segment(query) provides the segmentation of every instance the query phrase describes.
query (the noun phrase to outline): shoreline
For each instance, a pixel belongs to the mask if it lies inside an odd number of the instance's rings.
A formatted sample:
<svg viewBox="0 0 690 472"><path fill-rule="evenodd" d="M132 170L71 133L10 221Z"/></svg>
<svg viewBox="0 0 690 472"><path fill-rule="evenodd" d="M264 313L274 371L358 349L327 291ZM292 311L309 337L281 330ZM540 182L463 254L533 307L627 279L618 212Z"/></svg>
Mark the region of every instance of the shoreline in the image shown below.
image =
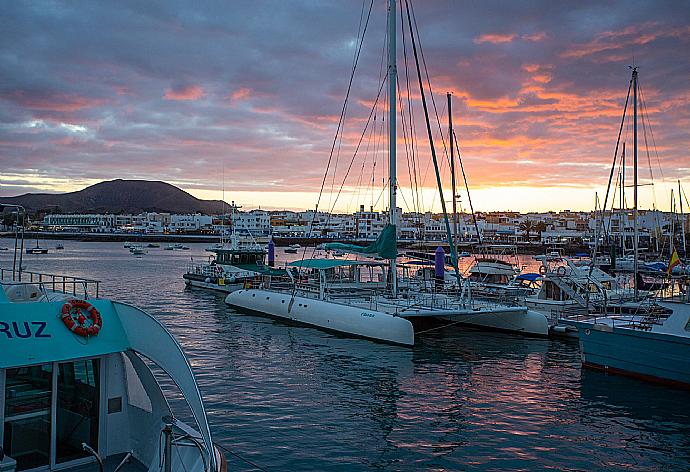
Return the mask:
<svg viewBox="0 0 690 472"><path fill-rule="evenodd" d="M177 243L218 243L221 238L217 235L193 234L145 234L109 233L53 232L25 231L24 236L25 241L34 240L57 240L89 242ZM333 238L273 237L276 247L284 247L293 244L310 247L329 242L351 243L365 245L369 244L373 241L353 238ZM554 244L544 244L540 242L519 242L493 241L489 243L484 243L483 246L514 245L518 253L534 255L543 254L554 248ZM441 246L449 255L449 244L445 241L429 241L421 242L398 240L398 246L403 249L414 249L433 253L437 247ZM585 245L567 244L560 244L556 246L563 251L565 255L572 255L582 252L589 252L589 248ZM476 252L477 242L458 242L458 250ZM257 244L267 244L271 237L267 236L256 237ZM14 239L15 232L1 232L0 238Z"/></svg>

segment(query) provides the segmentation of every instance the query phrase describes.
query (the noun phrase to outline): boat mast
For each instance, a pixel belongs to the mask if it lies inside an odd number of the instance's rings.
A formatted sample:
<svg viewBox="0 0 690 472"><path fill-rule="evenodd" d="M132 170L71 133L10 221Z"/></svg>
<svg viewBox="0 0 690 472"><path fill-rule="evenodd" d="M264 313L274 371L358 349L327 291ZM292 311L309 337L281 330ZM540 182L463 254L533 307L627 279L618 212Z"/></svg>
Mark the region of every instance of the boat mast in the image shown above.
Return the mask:
<svg viewBox="0 0 690 472"><path fill-rule="evenodd" d="M675 231L675 205L674 190L672 187L671 192L671 206L670 225L669 248L669 257L672 257L674 249Z"/></svg>
<svg viewBox="0 0 690 472"><path fill-rule="evenodd" d="M683 248L683 253L685 258L687 259L686 248L685 220L684 218L683 203L683 194L681 186L680 180L678 180L678 196L680 204L680 209L681 229Z"/></svg>
<svg viewBox="0 0 690 472"><path fill-rule="evenodd" d="M634 194L634 206L633 210L634 228L634 298L636 302L639 298L638 267L639 250L638 231L638 157L637 114L638 73L636 67L632 67L633 93L633 140Z"/></svg>
<svg viewBox="0 0 690 472"><path fill-rule="evenodd" d="M622 236L621 241L622 256L625 256L626 239L625 230L625 221L627 218L627 212L625 206L625 194L624 190L625 182L625 168L626 162L625 147L627 143L623 142L622 153L622 166L621 177L620 196L621 218L621 232Z"/></svg>
<svg viewBox="0 0 690 472"><path fill-rule="evenodd" d="M448 109L448 130L450 153L450 163L452 194L453 229L453 236L452 243L455 247L457 252L458 226L457 208L456 181L454 157L453 133L452 110L452 96L450 92L447 93Z"/></svg>
<svg viewBox="0 0 690 472"><path fill-rule="evenodd" d="M396 98L397 75L396 28L396 0L389 0L388 18L389 34L388 76L389 90L389 189L390 193L389 202L389 214L390 224L396 228L396 253L397 251L397 219L396 196L397 190L396 167L396 121L397 117ZM397 294L397 269L396 258L392 258L390 263L391 281L392 283L391 288L394 298Z"/></svg>

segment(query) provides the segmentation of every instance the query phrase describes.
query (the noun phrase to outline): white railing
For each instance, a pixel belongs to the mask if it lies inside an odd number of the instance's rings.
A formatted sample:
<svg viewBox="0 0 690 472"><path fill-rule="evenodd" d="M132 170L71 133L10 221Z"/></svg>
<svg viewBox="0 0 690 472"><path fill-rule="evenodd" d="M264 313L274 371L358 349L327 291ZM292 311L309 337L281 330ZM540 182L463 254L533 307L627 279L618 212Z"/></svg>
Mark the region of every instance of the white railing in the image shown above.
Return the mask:
<svg viewBox="0 0 690 472"><path fill-rule="evenodd" d="M98 299L101 281L98 280L58 274L52 274L29 271L14 271L11 269L0 268L0 281L6 284L35 284L39 286L44 293L49 291L70 294L75 296L82 295L87 299L91 291L95 292L94 297Z"/></svg>

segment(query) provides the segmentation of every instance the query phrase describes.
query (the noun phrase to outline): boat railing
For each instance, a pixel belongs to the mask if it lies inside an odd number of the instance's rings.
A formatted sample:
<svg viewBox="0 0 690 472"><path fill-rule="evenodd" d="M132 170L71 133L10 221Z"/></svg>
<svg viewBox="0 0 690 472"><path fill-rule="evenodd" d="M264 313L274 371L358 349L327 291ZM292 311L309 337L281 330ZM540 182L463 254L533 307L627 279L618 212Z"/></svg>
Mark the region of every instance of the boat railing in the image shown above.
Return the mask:
<svg viewBox="0 0 690 472"><path fill-rule="evenodd" d="M215 277L217 274L217 268L218 266L207 263L189 263L186 268L186 273L191 274L209 277Z"/></svg>
<svg viewBox="0 0 690 472"><path fill-rule="evenodd" d="M53 274L29 271L24 270L20 271L4 268L0 268L0 282L13 285L38 285L43 293L52 292L83 296L85 298L89 298L91 292L95 298L99 298L100 285L101 281L97 280L59 274Z"/></svg>

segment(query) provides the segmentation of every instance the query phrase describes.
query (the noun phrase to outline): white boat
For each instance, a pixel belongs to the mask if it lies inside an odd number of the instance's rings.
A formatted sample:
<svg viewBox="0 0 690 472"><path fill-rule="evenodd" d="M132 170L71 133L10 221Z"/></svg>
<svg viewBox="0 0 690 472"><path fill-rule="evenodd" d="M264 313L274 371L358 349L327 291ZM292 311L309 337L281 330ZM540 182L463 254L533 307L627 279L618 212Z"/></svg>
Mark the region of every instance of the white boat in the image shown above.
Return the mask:
<svg viewBox="0 0 690 472"><path fill-rule="evenodd" d="M207 249L208 252L213 253L208 262L201 263L191 261L183 275L186 286L208 289L228 293L251 285L257 277L272 275L285 275L285 270L276 270L266 264L267 250L252 238L241 237L236 234L233 223L233 230L229 240ZM232 221L234 221L235 210L239 208L233 200L231 207Z"/></svg>
<svg viewBox="0 0 690 472"><path fill-rule="evenodd" d="M296 254L301 247L299 244L291 244L283 250L285 251L283 252L290 254Z"/></svg>
<svg viewBox="0 0 690 472"><path fill-rule="evenodd" d="M414 330L411 322L404 318L383 312L328 300L323 300L297 295L291 296L290 292L255 289L243 290L231 292L224 301L231 306L241 308L286 321L307 325L338 333L389 343L410 346L414 345Z"/></svg>
<svg viewBox="0 0 690 472"><path fill-rule="evenodd" d="M228 469L225 458L214 445L201 395L189 362L178 342L155 317L131 305L98 297L98 281L73 277L24 272L23 277L0 281L0 385L0 422L3 426L0 466L1 471L41 470L83 471L88 470L224 472ZM163 389L156 379L160 373L166 374L179 389L172 403L168 388ZM194 426L177 419L184 416L194 419ZM34 283L19 281L28 278L42 282Z"/></svg>
<svg viewBox="0 0 690 472"><path fill-rule="evenodd" d="M25 250L26 254L48 254L48 248L40 247L37 239L34 247L27 247Z"/></svg>
<svg viewBox="0 0 690 472"><path fill-rule="evenodd" d="M169 244L163 249L168 250L174 250L175 248L174 244Z"/></svg>
<svg viewBox="0 0 690 472"><path fill-rule="evenodd" d="M416 286L404 287L404 294L398 284L396 211L397 187L395 170L397 145L395 124L397 119L396 12L395 0L390 0L388 12L389 39L388 72L389 150L389 224L384 227L378 239L367 247L336 243L325 244L323 249L380 256L389 260L387 271L372 280L364 281L355 277L339 278L337 271L358 275L364 265L360 262L329 259L310 259L289 264L299 272L287 271L292 280L283 287L278 286L269 278L256 288L240 290L229 294L225 302L232 306L292 322L301 323L336 332L394 344L412 345L414 341L413 326L408 317L434 317L451 321L447 324L466 324L502 329L537 335L547 335L548 327L545 316L522 307L509 307L471 300L469 283L463 285L461 294L437 294Z"/></svg>
<svg viewBox="0 0 690 472"><path fill-rule="evenodd" d="M146 252L143 246L141 245L132 245L130 248L130 252L134 255L142 255L146 254Z"/></svg>

